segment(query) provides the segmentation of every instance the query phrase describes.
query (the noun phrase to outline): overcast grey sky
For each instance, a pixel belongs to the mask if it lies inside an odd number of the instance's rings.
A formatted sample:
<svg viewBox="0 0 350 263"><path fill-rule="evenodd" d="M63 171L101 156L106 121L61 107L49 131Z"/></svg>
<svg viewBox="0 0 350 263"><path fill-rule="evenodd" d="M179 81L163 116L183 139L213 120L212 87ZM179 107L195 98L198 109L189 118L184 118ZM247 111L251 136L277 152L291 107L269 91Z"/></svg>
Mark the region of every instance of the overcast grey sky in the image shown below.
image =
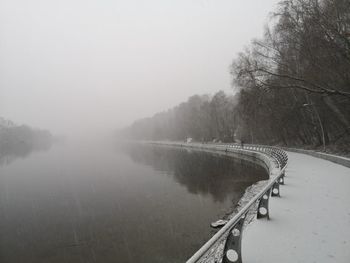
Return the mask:
<svg viewBox="0 0 350 263"><path fill-rule="evenodd" d="M117 128L130 123L135 119L151 115L174 106L194 94L214 93L220 89L231 92L230 85L229 65L236 54L255 37L261 36L269 14L276 7L277 0L116 0L0 0L0 115L16 122L49 129L53 132L61 134L98 133Z"/></svg>

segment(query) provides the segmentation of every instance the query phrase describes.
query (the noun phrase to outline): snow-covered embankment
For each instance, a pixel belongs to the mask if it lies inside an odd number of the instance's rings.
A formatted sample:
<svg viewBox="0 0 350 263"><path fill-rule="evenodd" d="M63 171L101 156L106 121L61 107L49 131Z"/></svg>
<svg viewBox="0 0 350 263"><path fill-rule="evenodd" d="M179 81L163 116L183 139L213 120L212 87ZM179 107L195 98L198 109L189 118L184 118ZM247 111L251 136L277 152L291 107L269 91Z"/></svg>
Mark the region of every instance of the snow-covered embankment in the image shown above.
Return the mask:
<svg viewBox="0 0 350 263"><path fill-rule="evenodd" d="M268 262L318 262L329 262L346 263L350 262L350 169L346 167L328 161L302 154L288 152L289 164L287 168L285 184L281 190L281 198L270 198L270 220L259 220L248 226L245 230L242 245L243 262L257 262L261 263Z"/></svg>

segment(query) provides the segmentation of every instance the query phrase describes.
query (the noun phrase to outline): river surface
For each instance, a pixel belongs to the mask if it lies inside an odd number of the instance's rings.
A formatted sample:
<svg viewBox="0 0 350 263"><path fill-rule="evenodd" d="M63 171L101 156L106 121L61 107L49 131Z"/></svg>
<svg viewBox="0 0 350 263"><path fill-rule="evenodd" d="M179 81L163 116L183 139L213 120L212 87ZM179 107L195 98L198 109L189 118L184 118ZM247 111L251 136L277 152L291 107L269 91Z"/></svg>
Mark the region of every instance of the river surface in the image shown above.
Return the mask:
<svg viewBox="0 0 350 263"><path fill-rule="evenodd" d="M263 169L249 162L204 152L159 146L117 146L101 143L66 143L58 143L46 151L28 154L10 162L3 162L0 166L0 263L7 263L51 263L128 262L183 262L216 232L210 228L210 223L219 219L231 212L248 186L259 180L267 179L267 175Z"/></svg>

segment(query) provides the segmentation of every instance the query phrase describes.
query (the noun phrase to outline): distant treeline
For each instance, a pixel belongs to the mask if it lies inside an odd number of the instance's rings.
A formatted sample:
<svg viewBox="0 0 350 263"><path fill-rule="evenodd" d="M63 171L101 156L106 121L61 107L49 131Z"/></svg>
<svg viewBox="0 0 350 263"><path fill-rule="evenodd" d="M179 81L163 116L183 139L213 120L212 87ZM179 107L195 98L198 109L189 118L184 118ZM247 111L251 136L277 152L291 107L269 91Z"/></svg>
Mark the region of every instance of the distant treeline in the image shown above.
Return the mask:
<svg viewBox="0 0 350 263"><path fill-rule="evenodd" d="M235 96L219 92L213 96L193 96L186 102L166 112L159 113L151 118L139 120L122 132L133 139L180 140L191 137L197 140L211 140L215 138L223 141L242 140L246 142L295 146L304 145L323 148L332 146L349 152L350 138L350 0L286 0L280 2L277 9L271 16L271 23L266 28L263 38L253 40L249 46L235 58L231 66L231 71Z"/></svg>
<svg viewBox="0 0 350 263"><path fill-rule="evenodd" d="M50 132L46 130L35 129L25 125L17 125L0 117L0 165L5 162L6 163L10 162L14 159L21 157L25 157L33 151L38 150L44 150L48 149L51 145L53 138Z"/></svg>
<svg viewBox="0 0 350 263"><path fill-rule="evenodd" d="M212 97L206 95L200 96L196 95L189 98L187 102L182 103L176 107L165 112L158 113L154 117L139 120L123 131L124 135L130 138L135 139L168 140L183 140L190 137L196 140L210 140L217 138L228 141L233 139L233 135L238 126L235 125L235 113L234 108L235 104L235 97L231 96L227 96L224 92L220 91Z"/></svg>

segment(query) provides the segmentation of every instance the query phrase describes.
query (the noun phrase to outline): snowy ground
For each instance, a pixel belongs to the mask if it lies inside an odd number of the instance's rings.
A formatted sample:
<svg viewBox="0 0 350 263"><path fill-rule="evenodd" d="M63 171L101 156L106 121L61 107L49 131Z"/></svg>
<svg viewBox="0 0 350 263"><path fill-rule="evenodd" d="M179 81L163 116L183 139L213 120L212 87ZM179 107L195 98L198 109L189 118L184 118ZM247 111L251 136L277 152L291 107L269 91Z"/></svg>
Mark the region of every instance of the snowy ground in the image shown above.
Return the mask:
<svg viewBox="0 0 350 263"><path fill-rule="evenodd" d="M258 220L249 225L243 233L242 250L243 262L251 263L278 262L304 262L325 262L350 263L350 169L328 161L302 154L288 152L289 158L289 164L286 172L285 185L281 187L281 198L270 198L270 220Z"/></svg>

